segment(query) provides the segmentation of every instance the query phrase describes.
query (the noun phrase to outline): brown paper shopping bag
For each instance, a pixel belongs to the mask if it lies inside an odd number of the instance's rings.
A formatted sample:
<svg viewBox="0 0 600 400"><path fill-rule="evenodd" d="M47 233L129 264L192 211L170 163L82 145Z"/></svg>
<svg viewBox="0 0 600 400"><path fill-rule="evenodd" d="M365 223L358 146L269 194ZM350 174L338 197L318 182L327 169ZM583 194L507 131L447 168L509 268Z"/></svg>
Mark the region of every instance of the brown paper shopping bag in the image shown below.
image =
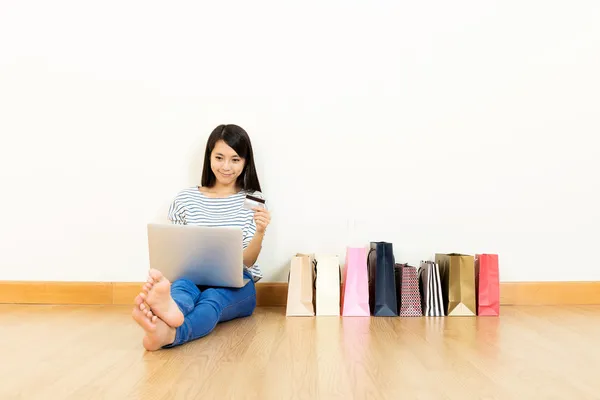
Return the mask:
<svg viewBox="0 0 600 400"><path fill-rule="evenodd" d="M455 253L449 254L436 254L435 261L440 266L440 271L446 316L476 316L475 268L473 256Z"/></svg>
<svg viewBox="0 0 600 400"><path fill-rule="evenodd" d="M314 299L314 256L298 254L291 260L288 282L288 291L286 313L287 316L315 316Z"/></svg>

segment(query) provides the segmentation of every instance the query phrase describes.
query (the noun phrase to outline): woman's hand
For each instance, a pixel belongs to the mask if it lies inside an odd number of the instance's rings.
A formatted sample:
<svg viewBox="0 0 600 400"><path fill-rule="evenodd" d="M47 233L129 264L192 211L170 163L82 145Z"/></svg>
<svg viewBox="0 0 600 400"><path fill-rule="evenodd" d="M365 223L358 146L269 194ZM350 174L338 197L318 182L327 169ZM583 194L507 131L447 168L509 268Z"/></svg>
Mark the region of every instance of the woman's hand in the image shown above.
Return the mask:
<svg viewBox="0 0 600 400"><path fill-rule="evenodd" d="M251 209L254 211L254 219L256 226L256 233L253 237L243 253L244 265L248 267L254 265L260 253L266 229L269 224L271 219L269 211L262 208L256 207Z"/></svg>
<svg viewBox="0 0 600 400"><path fill-rule="evenodd" d="M270 212L266 209L258 207L253 208L254 212L255 210L254 219L257 229L257 233L264 234L271 220Z"/></svg>

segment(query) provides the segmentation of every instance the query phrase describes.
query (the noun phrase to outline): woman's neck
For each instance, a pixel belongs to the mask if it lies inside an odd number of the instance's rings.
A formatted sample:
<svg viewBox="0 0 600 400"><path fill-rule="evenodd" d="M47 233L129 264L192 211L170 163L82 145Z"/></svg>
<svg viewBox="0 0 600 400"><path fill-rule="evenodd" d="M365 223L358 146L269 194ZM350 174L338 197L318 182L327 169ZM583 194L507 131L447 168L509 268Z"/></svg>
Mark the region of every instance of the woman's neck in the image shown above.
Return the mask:
<svg viewBox="0 0 600 400"><path fill-rule="evenodd" d="M226 196L238 193L239 192L239 188L235 185L221 185L217 182L211 187L204 187L203 190L204 191L211 194L219 196Z"/></svg>

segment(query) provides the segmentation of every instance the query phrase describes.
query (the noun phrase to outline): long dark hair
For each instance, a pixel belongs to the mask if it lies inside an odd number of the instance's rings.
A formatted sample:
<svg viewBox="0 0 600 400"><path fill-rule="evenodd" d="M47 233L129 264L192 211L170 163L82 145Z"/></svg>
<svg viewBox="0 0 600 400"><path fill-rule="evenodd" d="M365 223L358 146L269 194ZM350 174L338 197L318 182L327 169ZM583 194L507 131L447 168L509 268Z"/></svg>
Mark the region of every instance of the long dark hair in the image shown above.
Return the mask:
<svg viewBox="0 0 600 400"><path fill-rule="evenodd" d="M253 151L250 139L246 131L239 126L232 124L226 125L218 125L212 132L208 139L205 152L202 179L201 183L203 187L212 187L216 182L216 178L211 168L211 154L217 142L221 139L236 152L239 156L245 160L244 168L236 182L238 187L243 190L252 192L257 191L262 192L255 166Z"/></svg>

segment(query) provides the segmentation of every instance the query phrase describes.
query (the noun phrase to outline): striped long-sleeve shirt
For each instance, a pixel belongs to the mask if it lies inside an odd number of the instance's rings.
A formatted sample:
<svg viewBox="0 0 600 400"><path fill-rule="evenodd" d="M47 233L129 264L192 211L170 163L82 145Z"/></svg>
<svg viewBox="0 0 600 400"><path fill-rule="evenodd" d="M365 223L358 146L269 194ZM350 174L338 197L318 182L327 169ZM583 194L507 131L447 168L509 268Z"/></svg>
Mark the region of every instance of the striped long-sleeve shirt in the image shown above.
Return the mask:
<svg viewBox="0 0 600 400"><path fill-rule="evenodd" d="M168 216L172 223L207 226L238 227L242 229L243 237L243 248L246 249L253 237L256 231L256 225L254 219L254 211L243 208L243 204L246 196L246 192L242 191L224 198L216 198L210 197L201 192L198 187L192 187L183 190L177 194L169 209ZM262 273L258 265L255 264L247 268L256 282L262 278ZM261 192L254 192L252 195L262 197Z"/></svg>

